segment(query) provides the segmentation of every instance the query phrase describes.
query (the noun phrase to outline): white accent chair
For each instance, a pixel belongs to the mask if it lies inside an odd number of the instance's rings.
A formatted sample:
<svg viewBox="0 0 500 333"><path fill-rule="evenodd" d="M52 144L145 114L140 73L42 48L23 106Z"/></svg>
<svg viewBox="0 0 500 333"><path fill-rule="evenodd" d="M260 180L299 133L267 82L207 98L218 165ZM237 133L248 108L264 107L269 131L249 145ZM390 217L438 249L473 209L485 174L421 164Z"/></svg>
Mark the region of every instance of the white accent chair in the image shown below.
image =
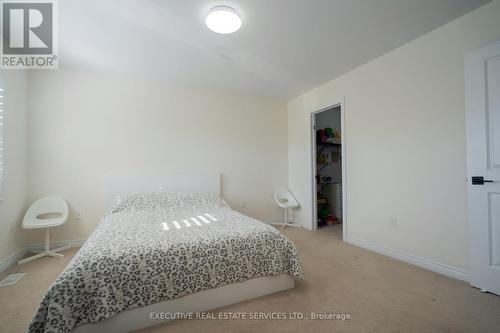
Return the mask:
<svg viewBox="0 0 500 333"><path fill-rule="evenodd" d="M283 230L286 226L296 227L302 227L299 225L288 222L288 208L295 208L299 207L299 203L297 201L293 196L287 189L281 188L277 188L274 192L274 197L276 202L278 206L284 209L284 223L273 223L273 225L281 225Z"/></svg>
<svg viewBox="0 0 500 333"><path fill-rule="evenodd" d="M64 199L56 196L50 196L38 200L33 203L26 213L23 220L22 227L25 229L34 229L45 228L45 246L43 251L32 250L36 255L18 261L19 265L26 263L45 256L58 257L63 257L64 255L56 252L59 252L70 248L70 246L64 246L56 249L50 250L50 246L49 229L63 224L68 220L68 206Z"/></svg>

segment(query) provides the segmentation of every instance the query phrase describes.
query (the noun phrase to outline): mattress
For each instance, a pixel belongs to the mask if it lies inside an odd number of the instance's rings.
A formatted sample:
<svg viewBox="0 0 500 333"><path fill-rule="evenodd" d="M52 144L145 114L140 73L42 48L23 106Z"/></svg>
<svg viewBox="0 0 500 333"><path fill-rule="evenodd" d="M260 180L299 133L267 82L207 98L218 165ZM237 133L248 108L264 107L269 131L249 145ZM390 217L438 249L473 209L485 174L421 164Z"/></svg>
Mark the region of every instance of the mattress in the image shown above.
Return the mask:
<svg viewBox="0 0 500 333"><path fill-rule="evenodd" d="M101 321L124 311L180 297L201 291L264 276L275 276L287 273L296 278L303 278L298 253L293 243L273 227L232 210L220 196L201 193L139 193L119 197L104 216L100 224L47 292L38 309L29 328L29 332L67 332L80 325Z"/></svg>

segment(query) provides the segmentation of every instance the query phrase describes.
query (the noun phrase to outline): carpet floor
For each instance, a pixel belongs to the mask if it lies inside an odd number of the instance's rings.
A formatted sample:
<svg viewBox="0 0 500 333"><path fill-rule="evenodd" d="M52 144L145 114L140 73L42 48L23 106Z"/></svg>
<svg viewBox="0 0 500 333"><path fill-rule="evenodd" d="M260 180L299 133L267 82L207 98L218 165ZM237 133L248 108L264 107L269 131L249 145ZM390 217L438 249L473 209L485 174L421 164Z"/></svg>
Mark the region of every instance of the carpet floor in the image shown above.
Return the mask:
<svg viewBox="0 0 500 333"><path fill-rule="evenodd" d="M302 259L305 280L297 281L294 289L229 306L212 312L216 316L221 312L269 313L276 312L297 312L309 317L311 313L342 313L350 315L350 320L179 320L141 330L140 333L182 332L402 332L500 332L500 297L490 294L484 294L467 284L342 242L340 228L336 226L313 232L294 228L285 229L285 233L298 247ZM47 289L78 249L66 250L64 258L45 258L20 266L14 266L0 275L0 280L10 273L25 272L26 276L14 286L0 288L0 332L25 332L33 314Z"/></svg>

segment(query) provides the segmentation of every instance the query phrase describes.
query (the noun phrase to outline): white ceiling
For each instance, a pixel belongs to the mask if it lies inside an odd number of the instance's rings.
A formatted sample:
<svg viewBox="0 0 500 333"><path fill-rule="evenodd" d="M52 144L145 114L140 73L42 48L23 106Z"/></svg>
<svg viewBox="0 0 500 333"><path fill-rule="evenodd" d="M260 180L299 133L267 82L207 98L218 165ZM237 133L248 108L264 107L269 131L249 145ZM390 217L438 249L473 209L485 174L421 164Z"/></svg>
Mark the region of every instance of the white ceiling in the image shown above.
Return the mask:
<svg viewBox="0 0 500 333"><path fill-rule="evenodd" d="M208 87L242 93L289 99L307 91L477 8L490 0L237 0L231 1L191 0L59 0L59 51L60 67L110 70L162 80L175 84ZM229 5L238 10L243 20L242 29L231 35L217 35L204 26L204 15L215 5Z"/></svg>

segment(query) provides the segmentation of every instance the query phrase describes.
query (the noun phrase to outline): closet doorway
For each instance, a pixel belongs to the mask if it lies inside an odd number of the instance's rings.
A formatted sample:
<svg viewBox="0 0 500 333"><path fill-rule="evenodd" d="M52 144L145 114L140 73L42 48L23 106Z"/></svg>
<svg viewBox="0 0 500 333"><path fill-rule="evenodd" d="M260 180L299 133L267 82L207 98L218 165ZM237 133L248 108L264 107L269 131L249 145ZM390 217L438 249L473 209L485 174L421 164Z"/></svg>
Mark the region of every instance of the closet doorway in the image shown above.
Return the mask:
<svg viewBox="0 0 500 333"><path fill-rule="evenodd" d="M343 105L341 103L316 112L311 115L312 133L313 206L313 229L323 229L331 233L339 239L346 240L345 197L345 141Z"/></svg>

